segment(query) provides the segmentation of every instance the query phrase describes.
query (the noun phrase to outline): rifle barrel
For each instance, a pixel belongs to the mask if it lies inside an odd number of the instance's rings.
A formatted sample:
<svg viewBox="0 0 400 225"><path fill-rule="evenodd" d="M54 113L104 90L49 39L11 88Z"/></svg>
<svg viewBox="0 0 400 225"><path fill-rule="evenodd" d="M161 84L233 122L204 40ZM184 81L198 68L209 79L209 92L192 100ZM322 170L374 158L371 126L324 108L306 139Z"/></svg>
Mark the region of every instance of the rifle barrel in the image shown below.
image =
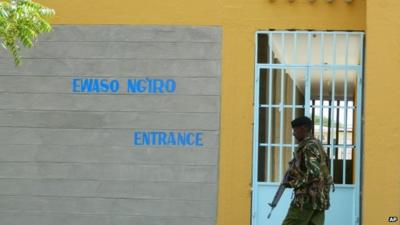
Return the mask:
<svg viewBox="0 0 400 225"><path fill-rule="evenodd" d="M271 210L267 217L268 220L271 216L272 212L272 210L275 208L271 208Z"/></svg>

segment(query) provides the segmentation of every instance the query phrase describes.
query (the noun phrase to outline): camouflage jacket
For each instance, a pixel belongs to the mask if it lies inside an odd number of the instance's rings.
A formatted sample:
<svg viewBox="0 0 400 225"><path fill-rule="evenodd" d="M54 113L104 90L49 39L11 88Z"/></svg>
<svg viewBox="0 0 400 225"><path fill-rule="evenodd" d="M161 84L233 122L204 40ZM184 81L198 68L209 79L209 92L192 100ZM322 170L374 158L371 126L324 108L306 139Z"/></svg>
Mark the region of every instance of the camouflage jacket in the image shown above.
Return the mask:
<svg viewBox="0 0 400 225"><path fill-rule="evenodd" d="M289 187L294 188L294 198L291 204L299 208L311 208L315 210L320 210L320 211L328 209L330 205L329 195L330 187L333 182L333 180L329 173L328 163L329 159L322 146L320 141L311 137L307 137L300 142L298 147L294 153L294 160L288 171L288 179L285 184Z"/></svg>

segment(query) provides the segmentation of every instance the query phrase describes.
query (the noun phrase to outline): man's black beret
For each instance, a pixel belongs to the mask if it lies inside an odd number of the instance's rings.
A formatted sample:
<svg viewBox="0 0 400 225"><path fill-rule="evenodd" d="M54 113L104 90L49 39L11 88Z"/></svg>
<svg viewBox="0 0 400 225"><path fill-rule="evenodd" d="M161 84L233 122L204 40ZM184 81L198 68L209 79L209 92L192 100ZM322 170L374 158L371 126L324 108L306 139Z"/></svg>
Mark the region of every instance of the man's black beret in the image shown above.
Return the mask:
<svg viewBox="0 0 400 225"><path fill-rule="evenodd" d="M309 117L304 116L300 116L302 117L299 117L295 119L291 122L292 128L304 125L309 128L313 127L312 126L312 122Z"/></svg>

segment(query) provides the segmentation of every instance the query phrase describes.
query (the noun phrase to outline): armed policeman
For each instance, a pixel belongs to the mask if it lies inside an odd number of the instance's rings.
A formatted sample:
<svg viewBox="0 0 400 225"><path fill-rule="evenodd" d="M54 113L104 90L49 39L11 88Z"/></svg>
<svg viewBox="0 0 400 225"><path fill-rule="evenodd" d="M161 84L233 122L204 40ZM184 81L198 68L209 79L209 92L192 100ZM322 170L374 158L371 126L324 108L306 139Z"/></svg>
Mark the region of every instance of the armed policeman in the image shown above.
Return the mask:
<svg viewBox="0 0 400 225"><path fill-rule="evenodd" d="M298 142L298 146L293 154L294 160L287 172L288 176L284 183L286 187L294 189L294 197L291 203L287 214L282 225L323 225L325 218L325 212L330 206L329 194L331 185L333 185L333 180L329 172L329 157L323 149L321 142L312 136L312 121L307 117L303 116L297 118L291 122L294 136Z"/></svg>

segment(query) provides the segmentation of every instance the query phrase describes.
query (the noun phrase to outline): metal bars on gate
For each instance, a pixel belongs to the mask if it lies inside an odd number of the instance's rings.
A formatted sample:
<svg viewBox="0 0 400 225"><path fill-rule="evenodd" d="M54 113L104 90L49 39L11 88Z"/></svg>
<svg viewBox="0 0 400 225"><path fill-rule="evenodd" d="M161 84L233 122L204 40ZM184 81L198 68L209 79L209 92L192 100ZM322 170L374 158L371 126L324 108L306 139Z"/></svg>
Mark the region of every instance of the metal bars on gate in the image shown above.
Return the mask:
<svg viewBox="0 0 400 225"><path fill-rule="evenodd" d="M361 131L363 56L364 34L360 32L293 31L260 31L256 33L254 107L253 150L253 204L252 208L253 224L258 224L256 220L256 211L258 205L259 185L277 185L281 181L288 162L291 158L297 145L292 133L290 123L296 117L302 115L310 116L314 124L313 134L322 141L325 150L330 157L330 170L337 188L352 188L355 196L359 196L360 190ZM359 200L355 198L353 215L355 219L359 208Z"/></svg>
<svg viewBox="0 0 400 225"><path fill-rule="evenodd" d="M301 114L313 117L314 125L314 132L322 141L331 158L331 172L335 178L335 182L340 185L354 185L359 167L360 146L361 102L362 95L360 81L362 77L362 63L363 33L359 32L279 31L261 31L256 33L257 49L256 54L257 62L255 66L256 78L254 116L254 147L255 159L254 164L260 163L254 170L254 174L265 174L252 181L257 182L277 183L281 180L284 172L284 165L289 161L287 150L293 152L296 146L295 141L291 134L289 122ZM259 157L259 151L264 151L262 160ZM262 54L259 53L260 48L265 48ZM262 124L259 120L261 115L264 119ZM264 142L259 142L260 137ZM260 101L262 95L264 100Z"/></svg>

